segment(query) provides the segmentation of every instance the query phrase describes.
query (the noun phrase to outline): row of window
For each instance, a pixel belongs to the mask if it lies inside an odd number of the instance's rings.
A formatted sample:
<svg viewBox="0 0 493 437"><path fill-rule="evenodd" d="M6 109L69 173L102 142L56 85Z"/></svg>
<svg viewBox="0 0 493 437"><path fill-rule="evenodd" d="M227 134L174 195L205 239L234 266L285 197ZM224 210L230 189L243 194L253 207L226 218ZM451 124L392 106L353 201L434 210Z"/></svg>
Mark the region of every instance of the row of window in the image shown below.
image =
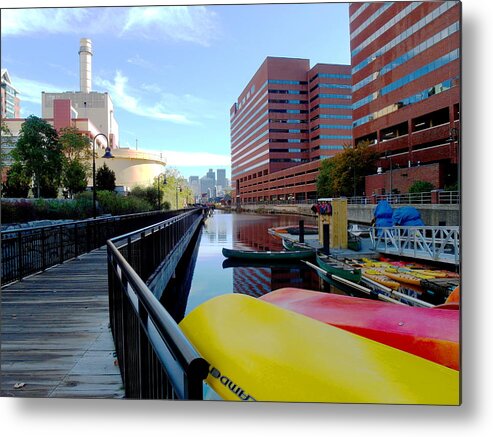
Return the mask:
<svg viewBox="0 0 493 437"><path fill-rule="evenodd" d="M313 93L316 89L321 88L327 88L346 89L351 89L351 85L347 84L324 83L319 83L310 89L310 92Z"/></svg>
<svg viewBox="0 0 493 437"><path fill-rule="evenodd" d="M302 95L306 95L307 93L307 91L299 90L284 90L272 89L268 89L268 92L274 94L285 94Z"/></svg>
<svg viewBox="0 0 493 437"><path fill-rule="evenodd" d="M319 104L314 106L310 109L313 111L320 108L323 109L344 109L351 110L353 106L349 105L331 104Z"/></svg>
<svg viewBox="0 0 493 437"><path fill-rule="evenodd" d="M346 100L351 100L352 98L351 94L318 94L316 95L310 99L310 103L319 98L341 99Z"/></svg>
<svg viewBox="0 0 493 437"><path fill-rule="evenodd" d="M351 130L353 126L349 125L335 125L321 124L313 127L310 131L312 132L319 129L334 129L347 130Z"/></svg>
<svg viewBox="0 0 493 437"><path fill-rule="evenodd" d="M353 116L349 115L331 114L319 114L321 115L317 115L309 120L312 122L320 118L323 119L340 119L351 120Z"/></svg>
<svg viewBox="0 0 493 437"><path fill-rule="evenodd" d="M378 95L384 95L396 90L421 77L432 72L445 65L459 58L459 49L456 49L424 66L380 89L380 91L369 95L353 104L353 109L359 108L377 99Z"/></svg>
<svg viewBox="0 0 493 437"><path fill-rule="evenodd" d="M369 3L363 3L355 12L355 13L350 16L350 22L354 21L361 13L369 7L372 3L368 2Z"/></svg>
<svg viewBox="0 0 493 437"><path fill-rule="evenodd" d="M345 146L341 145L319 145L321 146L316 146L311 149L311 151L324 150L343 150Z"/></svg>
<svg viewBox="0 0 493 437"><path fill-rule="evenodd" d="M276 99L269 99L268 102L271 103L291 104L308 104L308 101L306 100L294 100Z"/></svg>
<svg viewBox="0 0 493 437"><path fill-rule="evenodd" d="M307 85L307 81L303 81L287 80L278 80L272 79L267 81L270 84L278 84L282 85L286 84L291 85Z"/></svg>
<svg viewBox="0 0 493 437"><path fill-rule="evenodd" d="M416 103L426 99L434 95L448 90L455 86L456 83L458 83L459 79L457 76L456 78L447 80L440 83L432 87L415 94L409 97L400 100L397 105L391 105L394 107L388 111L382 110L378 111L378 113L374 113L361 118L353 122L353 127L359 126L376 119L398 109L398 108Z"/></svg>
<svg viewBox="0 0 493 437"><path fill-rule="evenodd" d="M352 32L351 31L350 38L351 40L355 38L355 37L369 26L383 13L391 6L393 5L393 2L387 2L375 12L357 28Z"/></svg>
<svg viewBox="0 0 493 437"><path fill-rule="evenodd" d="M306 124L307 122L306 120L292 119L269 119L269 122L272 123L292 124Z"/></svg>
<svg viewBox="0 0 493 437"><path fill-rule="evenodd" d="M427 25L455 5L457 2L449 2L442 2L439 7L427 15L393 39L368 57L356 66L352 68L352 74L354 74L387 52L401 43L415 33Z"/></svg>
<svg viewBox="0 0 493 437"><path fill-rule="evenodd" d="M459 30L459 23L457 22L444 29L433 36L412 49L403 55L395 59L390 63L386 65L380 70L378 75L379 77L400 66L431 47ZM353 86L352 90L354 92L373 81L377 75L374 73Z"/></svg>
<svg viewBox="0 0 493 437"><path fill-rule="evenodd" d="M300 153L302 150L299 148L289 148L287 149L270 149L270 152L279 153Z"/></svg>
<svg viewBox="0 0 493 437"><path fill-rule="evenodd" d="M290 109L269 109L269 113L279 113L298 114L307 114L308 112L308 110Z"/></svg>
<svg viewBox="0 0 493 437"><path fill-rule="evenodd" d="M310 79L310 83L316 79L319 78L328 78L333 79L331 78L338 79L351 79L351 75L345 74L341 74L323 73L318 73Z"/></svg>
<svg viewBox="0 0 493 437"><path fill-rule="evenodd" d="M269 132L274 133L308 133L308 130L306 129L269 129Z"/></svg>
<svg viewBox="0 0 493 437"><path fill-rule="evenodd" d="M269 142L272 143L306 143L310 140L306 139L300 139L294 138L296 139L269 139Z"/></svg>
<svg viewBox="0 0 493 437"><path fill-rule="evenodd" d="M318 135L310 139L313 141L320 139L340 140L351 140L352 138L352 136L342 135Z"/></svg>
<svg viewBox="0 0 493 437"><path fill-rule="evenodd" d="M309 162L308 159L296 158L275 158L277 159L272 159L269 161L276 163L287 163L285 162L292 163L304 163Z"/></svg>

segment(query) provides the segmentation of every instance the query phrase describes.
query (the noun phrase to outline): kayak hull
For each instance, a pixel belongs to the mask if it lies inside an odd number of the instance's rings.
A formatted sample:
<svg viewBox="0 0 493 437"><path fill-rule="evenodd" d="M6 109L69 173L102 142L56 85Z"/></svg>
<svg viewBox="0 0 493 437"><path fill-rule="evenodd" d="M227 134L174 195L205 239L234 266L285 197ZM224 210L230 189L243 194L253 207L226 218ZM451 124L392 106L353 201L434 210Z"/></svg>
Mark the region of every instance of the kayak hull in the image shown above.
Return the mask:
<svg viewBox="0 0 493 437"><path fill-rule="evenodd" d="M264 295L259 299L299 313L315 319L387 345L410 353L459 371L460 351L459 343L460 323L460 312L453 309L438 310L431 308L422 308L398 305L367 299L319 292L293 288L283 288Z"/></svg>
<svg viewBox="0 0 493 437"><path fill-rule="evenodd" d="M210 371L206 382L222 399L252 401L364 403L458 405L460 401L459 390L459 372L407 353L255 298L238 294L225 294L212 299L198 306L183 319L179 325L196 349L210 364Z"/></svg>

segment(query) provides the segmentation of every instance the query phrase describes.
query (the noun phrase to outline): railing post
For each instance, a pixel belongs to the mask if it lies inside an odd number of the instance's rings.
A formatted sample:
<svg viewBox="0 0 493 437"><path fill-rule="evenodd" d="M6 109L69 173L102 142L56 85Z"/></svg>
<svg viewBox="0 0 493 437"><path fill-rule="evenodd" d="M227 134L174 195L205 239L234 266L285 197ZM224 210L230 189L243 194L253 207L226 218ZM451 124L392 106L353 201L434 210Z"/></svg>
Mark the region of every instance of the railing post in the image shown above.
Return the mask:
<svg viewBox="0 0 493 437"><path fill-rule="evenodd" d="M64 255L63 250L64 252L63 243L63 229L62 225L60 225L59 230L59 250L60 256L59 254L60 262L61 263L63 263L64 259Z"/></svg>
<svg viewBox="0 0 493 437"><path fill-rule="evenodd" d="M23 274L23 261L22 238L22 234L20 231L17 239L18 245L18 277L19 281L22 280Z"/></svg>
<svg viewBox="0 0 493 437"><path fill-rule="evenodd" d="M42 266L42 270L43 272L46 268L46 249L45 238L46 240L45 231L43 227L41 230L41 254Z"/></svg>

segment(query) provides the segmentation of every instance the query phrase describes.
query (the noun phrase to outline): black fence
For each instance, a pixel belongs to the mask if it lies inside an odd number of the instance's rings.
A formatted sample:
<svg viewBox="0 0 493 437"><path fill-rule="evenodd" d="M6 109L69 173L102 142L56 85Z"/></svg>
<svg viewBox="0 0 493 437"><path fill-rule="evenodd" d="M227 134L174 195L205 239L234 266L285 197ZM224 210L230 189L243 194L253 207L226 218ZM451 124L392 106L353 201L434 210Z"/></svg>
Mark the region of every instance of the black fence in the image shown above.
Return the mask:
<svg viewBox="0 0 493 437"><path fill-rule="evenodd" d="M60 225L27 228L11 231L2 231L1 239L2 286L21 279L27 276L41 271L70 259L91 251L104 245L108 239L139 229L175 216L183 212L184 211L159 211L93 219L78 221Z"/></svg>
<svg viewBox="0 0 493 437"><path fill-rule="evenodd" d="M122 235L107 242L108 252L108 267L110 322L119 364L125 389L126 399L196 399L203 399L203 380L207 377L209 365L195 350L174 320L150 290L144 281L148 279L159 265L180 243L189 229L195 227L202 218L204 211L200 209L186 212L157 224L126 235Z"/></svg>

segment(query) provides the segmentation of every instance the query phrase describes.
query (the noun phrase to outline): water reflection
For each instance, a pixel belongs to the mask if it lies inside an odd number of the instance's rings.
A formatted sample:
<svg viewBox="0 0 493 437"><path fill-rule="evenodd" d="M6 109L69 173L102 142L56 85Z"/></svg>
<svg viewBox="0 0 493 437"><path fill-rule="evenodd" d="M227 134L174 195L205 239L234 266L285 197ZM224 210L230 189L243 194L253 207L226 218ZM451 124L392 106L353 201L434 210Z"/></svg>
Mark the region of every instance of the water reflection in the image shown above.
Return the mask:
<svg viewBox="0 0 493 437"><path fill-rule="evenodd" d="M296 262L272 264L253 264L235 263L230 260L226 260L222 254L222 247L252 250L282 250L282 242L268 233L268 228L280 226L298 225L300 218L304 220L306 225L315 225L314 218L283 215L265 215L226 213L217 210L213 216L209 217L204 225L199 247L198 254L186 309L186 314L201 303L221 294L236 293L247 294L254 297L258 297L275 289L286 287L294 287L318 290L325 288L323 283L315 272L301 262Z"/></svg>

